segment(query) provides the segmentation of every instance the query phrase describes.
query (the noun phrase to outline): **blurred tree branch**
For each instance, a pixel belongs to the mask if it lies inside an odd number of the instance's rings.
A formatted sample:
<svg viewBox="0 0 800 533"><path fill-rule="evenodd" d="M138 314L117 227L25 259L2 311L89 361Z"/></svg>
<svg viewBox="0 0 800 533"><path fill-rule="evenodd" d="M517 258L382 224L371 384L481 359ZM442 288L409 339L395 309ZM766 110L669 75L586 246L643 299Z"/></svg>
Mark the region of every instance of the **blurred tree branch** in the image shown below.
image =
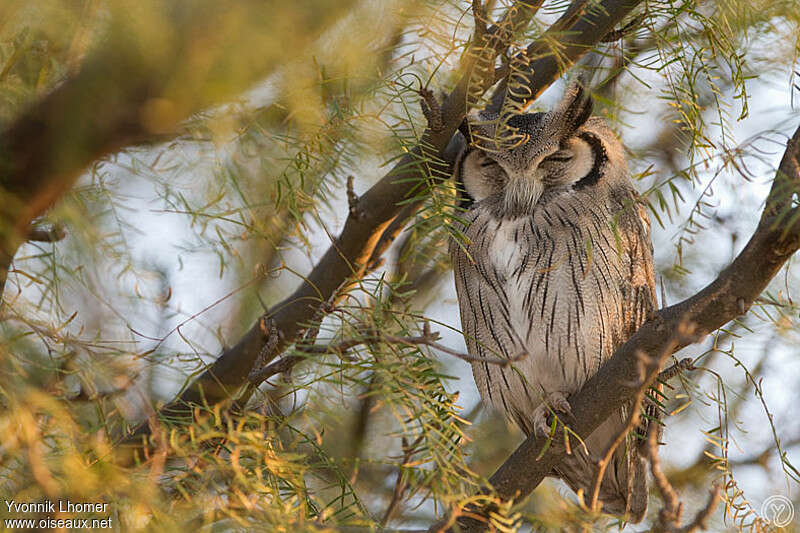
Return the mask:
<svg viewBox="0 0 800 533"><path fill-rule="evenodd" d="M800 126L789 141L772 185L760 223L746 246L729 266L711 283L695 295L675 305L662 309L639 329L586 384L570 401L577 422L570 428L583 438L589 435L613 412L634 397L638 389L639 354L659 354L668 346L671 354L698 340L746 312L788 260L800 247L800 207L795 206L793 197L800 181ZM531 493L564 457L566 449L530 435L489 480L493 493L503 500L519 501ZM461 518L462 531L484 531L488 526L487 522L473 518ZM682 333L688 324L693 334L688 336Z"/></svg>
<svg viewBox="0 0 800 533"><path fill-rule="evenodd" d="M177 133L179 122L200 110L241 93L306 46L342 14L353 1L330 3L319 0L301 0L283 8L278 1L263 3L247 0L233 9L227 4L203 0L188 5L169 3L144 3L136 10L127 10L125 3L111 8L108 38L84 62L78 71L33 105L0 132L0 191L4 204L0 221L4 228L0 242L0 290L5 284L7 271L17 248L26 240L29 223L52 206L88 166L124 146ZM278 33L263 30L281 20L304 30ZM224 25L210 30L212 24Z"/></svg>

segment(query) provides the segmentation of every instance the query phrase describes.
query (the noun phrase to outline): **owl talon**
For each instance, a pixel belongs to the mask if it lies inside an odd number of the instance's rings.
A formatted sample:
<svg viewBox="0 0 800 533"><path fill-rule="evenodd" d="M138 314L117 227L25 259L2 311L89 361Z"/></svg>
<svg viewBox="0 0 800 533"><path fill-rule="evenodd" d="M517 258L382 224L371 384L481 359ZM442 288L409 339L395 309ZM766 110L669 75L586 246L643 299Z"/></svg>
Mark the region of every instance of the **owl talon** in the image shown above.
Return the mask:
<svg viewBox="0 0 800 533"><path fill-rule="evenodd" d="M540 419L537 419L535 413L533 424L534 433L537 438L542 438L546 439L551 437L551 428L550 424L548 424L546 415Z"/></svg>
<svg viewBox="0 0 800 533"><path fill-rule="evenodd" d="M570 425L574 425L576 420L569 404L566 393L555 391L544 396L543 401L535 410L533 416L533 425L535 433L538 437L548 437L551 433L553 418L553 412L561 419Z"/></svg>

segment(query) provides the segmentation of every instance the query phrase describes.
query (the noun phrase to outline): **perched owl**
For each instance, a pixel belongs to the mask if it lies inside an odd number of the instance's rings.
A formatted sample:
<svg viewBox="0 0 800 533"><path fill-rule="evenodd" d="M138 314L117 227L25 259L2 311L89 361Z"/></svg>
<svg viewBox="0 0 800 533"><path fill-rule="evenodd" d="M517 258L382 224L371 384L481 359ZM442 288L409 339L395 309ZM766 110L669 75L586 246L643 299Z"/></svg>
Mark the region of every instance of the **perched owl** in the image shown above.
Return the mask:
<svg viewBox="0 0 800 533"><path fill-rule="evenodd" d="M468 119L471 142L456 163L455 178L461 189L465 240L451 241L450 252L454 270L463 331L470 354L488 359L528 356L506 367L488 362L472 362L474 377L483 400L513 419L525 433L549 434L548 415L552 411L570 414L567 398L576 392L649 316L656 304L652 249L648 216L632 184L620 141L601 118L591 118L592 102L587 93L575 83L553 112L499 116L482 113ZM639 523L646 512L647 492L643 442L630 436L617 450L605 474L599 495L605 511ZM613 415L585 440L589 456L577 444L553 473L577 492L582 489L588 500L597 471L596 463L627 424L625 408Z"/></svg>

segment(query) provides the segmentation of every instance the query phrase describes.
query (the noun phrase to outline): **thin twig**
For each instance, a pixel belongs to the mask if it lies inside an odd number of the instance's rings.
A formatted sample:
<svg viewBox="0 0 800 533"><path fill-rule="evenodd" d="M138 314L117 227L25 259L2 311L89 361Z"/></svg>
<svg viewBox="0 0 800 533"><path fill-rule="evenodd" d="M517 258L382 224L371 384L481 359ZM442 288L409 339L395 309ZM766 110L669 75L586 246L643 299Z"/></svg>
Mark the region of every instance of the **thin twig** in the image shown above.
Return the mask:
<svg viewBox="0 0 800 533"><path fill-rule="evenodd" d="M659 513L659 520L661 524L672 523L679 525L683 508L676 492L663 472L661 468L660 459L658 455L658 433L653 425L648 432L648 451L651 473L664 502L664 506Z"/></svg>
<svg viewBox="0 0 800 533"><path fill-rule="evenodd" d="M346 185L346 190L349 212L352 217L357 220L363 220L366 215L364 211L359 205L359 198L354 189L354 178L352 175L348 175Z"/></svg>
<svg viewBox="0 0 800 533"><path fill-rule="evenodd" d="M433 132L437 133L443 131L444 125L442 114L441 107L433 92L427 88L421 87L418 92L420 94L421 98L420 104L424 115L427 121L428 128Z"/></svg>
<svg viewBox="0 0 800 533"><path fill-rule="evenodd" d="M666 475L663 473L657 451L658 445L658 431L652 426L649 431L647 441L651 472L659 492L664 502L664 507L659 511L658 522L653 530L668 533L692 533L700 529L705 529L707 521L713 513L720 499L721 488L717 483L712 487L709 499L705 506L697 512L692 521L684 527L680 526L683 510L683 505L680 501L678 495Z"/></svg>
<svg viewBox="0 0 800 533"><path fill-rule="evenodd" d="M403 454L401 463L398 469L397 477L393 491L392 498L380 522L381 527L385 527L400 507L405 493L408 487L408 483L404 476L403 468L407 466L416 452L417 447L421 444L424 438L424 434L421 434L409 445L405 437L402 437L402 446Z"/></svg>
<svg viewBox="0 0 800 533"><path fill-rule="evenodd" d="M384 334L368 328L362 329L363 337L347 339L331 344L305 346L301 344L296 345L297 353L286 356L259 370L254 370L249 377L251 383L258 384L275 375L290 372L297 363L311 355L333 354L343 359L350 359L346 352L359 345L378 343L402 344L409 346L427 346L469 362L477 362L506 367L527 358L528 354L524 352L508 358L491 358L474 356L454 350L437 342L440 338L440 333L431 331L429 323L425 321L422 334L418 336L397 336Z"/></svg>
<svg viewBox="0 0 800 533"><path fill-rule="evenodd" d="M651 381L652 375L658 372L658 366L653 364L650 357L643 353L639 353L639 366L640 380L639 389L636 394L633 404L630 408L627 421L624 427L620 430L603 457L598 464L598 467L593 484L590 503L589 507L594 511L600 511L598 498L604 475L615 451L628 436L631 431L638 425L643 402L649 381Z"/></svg>
<svg viewBox="0 0 800 533"><path fill-rule="evenodd" d="M458 358L464 361L472 363L485 363L498 366L504 368L509 366L524 359L528 356L528 352L522 352L509 358L493 357L494 358L473 356L465 353L456 351L436 342L440 337L438 332L431 333L429 323L425 322L423 325L423 337L424 341L418 344L423 344ZM390 342L405 343L404 339L400 337L384 336L384 339Z"/></svg>

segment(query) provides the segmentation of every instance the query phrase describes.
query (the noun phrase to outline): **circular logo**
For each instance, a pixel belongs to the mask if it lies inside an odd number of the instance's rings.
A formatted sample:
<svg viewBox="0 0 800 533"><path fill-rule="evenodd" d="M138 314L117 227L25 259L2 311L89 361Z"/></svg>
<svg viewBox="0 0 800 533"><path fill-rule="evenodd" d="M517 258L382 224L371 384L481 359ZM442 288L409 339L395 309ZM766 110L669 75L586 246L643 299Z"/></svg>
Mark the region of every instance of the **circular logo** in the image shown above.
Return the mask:
<svg viewBox="0 0 800 533"><path fill-rule="evenodd" d="M761 515L768 521L770 525L781 528L790 524L794 517L794 507L790 499L781 495L771 495L763 503L761 507Z"/></svg>

